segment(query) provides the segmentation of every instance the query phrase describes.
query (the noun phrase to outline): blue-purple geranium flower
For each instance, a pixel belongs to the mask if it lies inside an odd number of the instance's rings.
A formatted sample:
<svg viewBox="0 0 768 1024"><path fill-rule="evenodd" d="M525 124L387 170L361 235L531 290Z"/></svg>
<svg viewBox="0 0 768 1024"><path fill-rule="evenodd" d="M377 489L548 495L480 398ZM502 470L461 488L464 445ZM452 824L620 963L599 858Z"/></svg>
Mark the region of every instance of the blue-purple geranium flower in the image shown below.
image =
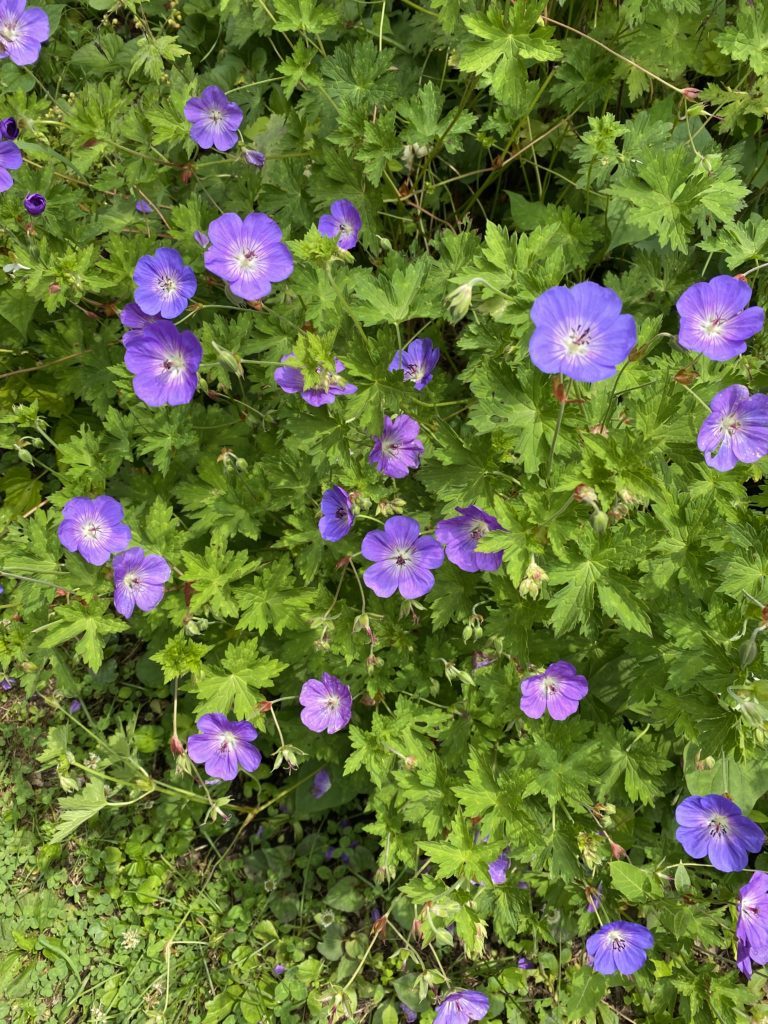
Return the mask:
<svg viewBox="0 0 768 1024"><path fill-rule="evenodd" d="M18 124L15 118L11 117L8 117L0 119L0 140L15 140L20 134Z"/></svg>
<svg viewBox="0 0 768 1024"><path fill-rule="evenodd" d="M26 8L26 0L0 0L0 59L9 58L16 66L26 66L32 64L38 59L42 43L49 39L50 27L48 16L43 9L36 7Z"/></svg>
<svg viewBox="0 0 768 1024"><path fill-rule="evenodd" d="M765 839L762 829L754 822L743 814L738 806L728 798L715 794L703 796L689 796L677 806L675 814L679 826L676 831L676 837L688 855L694 858L707 857L712 865L722 871L739 871L747 866L749 853L757 853L762 849Z"/></svg>
<svg viewBox="0 0 768 1024"><path fill-rule="evenodd" d="M747 282L728 275L720 275L707 282L700 282L689 287L677 301L676 308L680 316L679 344L686 349L702 353L712 360L721 361L733 358L745 352L747 348L746 341L763 329L764 310L758 306L746 308L753 291Z"/></svg>
<svg viewBox="0 0 768 1024"><path fill-rule="evenodd" d="M738 906L738 918L736 930L737 944L737 963L740 970L749 978L752 974L752 962L762 966L768 964L768 873L756 870L747 884L740 889L740 898Z"/></svg>
<svg viewBox="0 0 768 1024"><path fill-rule="evenodd" d="M409 416L402 414L393 419L385 415L381 436L374 437L374 444L367 461L376 466L379 472L387 476L398 479L407 476L411 469L418 468L424 447L419 438L420 427L417 421Z"/></svg>
<svg viewBox="0 0 768 1024"><path fill-rule="evenodd" d="M218 86L212 85L203 89L199 97L194 97L187 101L184 108L184 116L190 124L190 137L203 149L214 148L219 151L228 151L236 145L238 140L238 129L243 119L243 113L238 104L228 99L225 93Z"/></svg>
<svg viewBox="0 0 768 1024"><path fill-rule="evenodd" d="M28 193L25 197L23 202L25 209L30 216L36 217L42 215L46 208L47 202L44 196L39 193Z"/></svg>
<svg viewBox="0 0 768 1024"><path fill-rule="evenodd" d="M535 719L541 718L547 711L553 720L564 720L578 710L579 703L588 692L588 683L586 678L578 673L573 665L564 661L559 661L549 665L545 672L525 678L521 683L521 693L520 708L527 717Z"/></svg>
<svg viewBox="0 0 768 1024"><path fill-rule="evenodd" d="M494 861L489 864L488 869L491 880L494 885L501 885L506 883L510 864L510 858L507 850L504 850Z"/></svg>
<svg viewBox="0 0 768 1024"><path fill-rule="evenodd" d="M153 212L153 207L149 202L142 198L139 198L135 203L135 210L140 213L145 215Z"/></svg>
<svg viewBox="0 0 768 1024"><path fill-rule="evenodd" d="M303 724L313 732L326 732L330 734L336 733L347 726L352 717L352 697L350 689L336 677L328 673L323 673L322 680L311 678L303 684L299 698L302 709L300 717Z"/></svg>
<svg viewBox="0 0 768 1024"><path fill-rule="evenodd" d="M340 540L349 533L355 521L355 517L351 500L346 490L338 485L334 485L323 493L321 500L321 517L318 524L321 537L326 540L333 542Z"/></svg>
<svg viewBox="0 0 768 1024"><path fill-rule="evenodd" d="M357 242L362 223L360 214L356 207L349 200L338 200L331 204L330 213L320 217L318 227L320 234L327 237L338 239L338 248L349 250L353 248Z"/></svg>
<svg viewBox="0 0 768 1024"><path fill-rule="evenodd" d="M313 406L317 407L333 403L338 396L353 394L358 390L356 385L344 383L339 375L345 370L344 363L338 359L334 359L335 372L333 373L323 367L317 366L316 371L317 383L307 388L301 368L281 364L274 372L274 378L280 389L289 394L299 393L304 401ZM294 357L292 352L280 358L282 364Z"/></svg>
<svg viewBox="0 0 768 1024"><path fill-rule="evenodd" d="M266 159L265 154L261 151L249 149L246 149L242 152L247 163L258 168L262 168L264 166Z"/></svg>
<svg viewBox="0 0 768 1024"><path fill-rule="evenodd" d="M126 618L130 618L136 607L143 611L151 611L164 597L164 585L171 577L171 568L161 555L145 555L142 548L133 548L115 556L112 564L114 576L114 604L117 611Z"/></svg>
<svg viewBox="0 0 768 1024"><path fill-rule="evenodd" d="M261 764L262 754L253 744L259 733L249 721L231 721L222 713L209 713L201 716L196 723L199 734L188 737L187 746L188 756L195 764L203 764L209 777L223 781L233 781L241 768L248 772L256 771Z"/></svg>
<svg viewBox="0 0 768 1024"><path fill-rule="evenodd" d="M578 381L595 382L611 377L616 371L617 367L629 354L636 342L636 323L631 315L621 313L621 298L611 289L588 281L568 288L560 286L547 289L533 304L530 314L535 326L529 347L530 357L536 367L546 373L560 373Z"/></svg>
<svg viewBox="0 0 768 1024"><path fill-rule="evenodd" d="M291 275L294 266L292 255L282 240L282 232L278 224L264 213L250 213L243 220L236 213L225 213L210 223L207 233L211 244L204 254L205 267L228 283L231 292L238 297L251 301L263 298L271 291L273 283L283 281Z"/></svg>
<svg viewBox="0 0 768 1024"><path fill-rule="evenodd" d="M419 524L415 519L405 516L393 516L385 522L383 530L370 531L362 540L361 552L365 558L374 563L363 572L364 583L379 597L388 598L398 591L404 599L415 599L423 596L434 587L433 571L443 563L444 557L441 545L432 536L420 536Z"/></svg>
<svg viewBox="0 0 768 1024"><path fill-rule="evenodd" d="M711 415L704 420L698 434L697 445L709 466L723 472L733 469L738 462L751 464L768 454L768 395L760 394L751 395L744 385L734 384L718 392L710 402Z"/></svg>
<svg viewBox="0 0 768 1024"><path fill-rule="evenodd" d="M19 169L22 164L22 155L20 150L14 142L7 140L0 142L0 193L4 192L11 188L13 184L13 179L9 171Z"/></svg>
<svg viewBox="0 0 768 1024"><path fill-rule="evenodd" d="M440 359L440 350L434 346L430 338L416 338L403 350L397 352L391 361L388 368L390 372L403 371L404 381L413 383L415 390L420 391L432 380L432 372Z"/></svg>
<svg viewBox="0 0 768 1024"><path fill-rule="evenodd" d="M493 517L476 506L456 507L459 516L439 521L434 529L437 540L446 545L446 555L449 561L468 572L491 571L498 569L501 564L503 556L502 552L477 552L476 547L479 540L491 531L502 531L504 527Z"/></svg>
<svg viewBox="0 0 768 1024"><path fill-rule="evenodd" d="M58 528L58 537L61 544L72 553L76 551L91 565L104 565L113 554L127 548L131 541L131 529L124 522L124 512L121 503L110 496L101 496L93 499L78 497L69 500L62 509L62 520Z"/></svg>
<svg viewBox="0 0 768 1024"><path fill-rule="evenodd" d="M133 275L135 284L134 299L144 313L157 314L166 319L172 319L184 311L197 288L197 284L194 272L184 262L177 249L161 247L154 254L141 257L137 262Z"/></svg>
<svg viewBox="0 0 768 1024"><path fill-rule="evenodd" d="M434 1020L434 1024L469 1024L469 1022L482 1020L487 1014L490 1006L488 997L476 990L461 990L448 996L439 1004Z"/></svg>
<svg viewBox="0 0 768 1024"><path fill-rule="evenodd" d="M651 932L643 926L638 924L619 921L606 924L586 940L586 949L589 962L595 971L601 974L608 975L618 972L624 975L629 975L640 969L647 961L647 951L653 947L654 941Z"/></svg>
<svg viewBox="0 0 768 1024"><path fill-rule="evenodd" d="M197 387L197 371L202 358L202 347L197 337L191 331L179 331L175 325L166 321L160 321L149 325L132 339L126 341L124 359L126 367L133 375L133 387L137 397L151 407L186 404L192 400Z"/></svg>
<svg viewBox="0 0 768 1024"><path fill-rule="evenodd" d="M321 799L331 788L332 783L330 774L327 769L321 769L313 776L312 794L315 799Z"/></svg>
<svg viewBox="0 0 768 1024"><path fill-rule="evenodd" d="M119 313L119 318L123 326L130 328L121 336L124 344L137 339L144 329L150 325L156 323L162 319L158 314L146 314L136 302L128 302Z"/></svg>

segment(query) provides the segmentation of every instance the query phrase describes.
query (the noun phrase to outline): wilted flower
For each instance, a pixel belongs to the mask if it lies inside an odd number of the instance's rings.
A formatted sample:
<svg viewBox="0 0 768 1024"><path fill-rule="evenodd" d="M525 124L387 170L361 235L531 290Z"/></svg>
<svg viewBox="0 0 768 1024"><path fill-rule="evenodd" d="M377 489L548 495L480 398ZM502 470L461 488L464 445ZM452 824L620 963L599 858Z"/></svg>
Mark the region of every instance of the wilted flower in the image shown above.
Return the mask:
<svg viewBox="0 0 768 1024"><path fill-rule="evenodd" d="M473 294L474 280L463 284L458 287L447 296L447 301L451 312L457 320L462 319L467 313L471 305Z"/></svg>
<svg viewBox="0 0 768 1024"><path fill-rule="evenodd" d="M347 726L352 717L352 697L350 689L336 677L328 673L323 673L322 681L312 678L304 683L300 692L299 701L303 709L300 716L303 724L313 732L326 732L330 734L336 733Z"/></svg>
<svg viewBox="0 0 768 1024"><path fill-rule="evenodd" d="M188 737L187 746L188 756L195 764L204 764L206 773L215 780L230 781L236 777L240 768L248 772L256 771L261 763L262 756L259 750L252 745L259 733L249 721L229 721L223 713L209 713L202 716L195 722L200 734Z"/></svg>
<svg viewBox="0 0 768 1024"><path fill-rule="evenodd" d="M434 346L430 338L415 338L405 349L396 353L387 368L391 373L402 369L404 381L413 383L415 390L420 391L432 380L432 372L440 359L440 350Z"/></svg>
<svg viewBox="0 0 768 1024"><path fill-rule="evenodd" d="M704 454L706 464L722 472L732 470L739 461L750 465L768 453L768 395L760 394L751 395L744 385L734 384L718 392L710 402L711 415L704 420L698 434L697 447Z"/></svg>
<svg viewBox="0 0 768 1024"><path fill-rule="evenodd" d="M325 769L321 769L314 775L312 789L312 794L315 799L319 799L329 791L332 785L330 773Z"/></svg>
<svg viewBox="0 0 768 1024"><path fill-rule="evenodd" d="M634 317L621 313L621 298L611 289L588 281L567 288L559 286L548 289L533 304L530 314L535 326L529 347L530 357L536 367L546 373L561 373L577 381L596 382L610 377L635 345L637 333Z"/></svg>
<svg viewBox="0 0 768 1024"><path fill-rule="evenodd" d="M397 590L404 599L414 599L424 596L434 585L434 576L432 571L442 564L444 557L440 544L431 536L421 536L418 521L406 516L394 516L386 521L383 530L370 531L363 539L360 551L364 557L374 563L363 572L363 579L367 586L382 598L391 597Z"/></svg>
<svg viewBox="0 0 768 1024"><path fill-rule="evenodd" d="M544 673L522 679L521 686L522 695L520 703L521 709L527 717L537 719L542 717L547 710L551 718L558 721L567 718L578 710L579 702L588 693L588 683L586 678L578 673L573 665L564 661L559 661L549 665Z"/></svg>
<svg viewBox="0 0 768 1024"><path fill-rule="evenodd" d="M0 689L7 692L11 690L13 686L17 684L18 680L14 677L4 677L0 679Z"/></svg>
<svg viewBox="0 0 768 1024"><path fill-rule="evenodd" d="M747 884L740 889L740 898L738 906L738 920L736 929L737 945L737 961L739 969L749 978L752 974L752 961L762 966L768 964L768 873L756 870Z"/></svg>
<svg viewBox="0 0 768 1024"><path fill-rule="evenodd" d="M704 796L689 796L676 807L675 816L679 826L675 835L687 854L694 858L707 857L712 865L722 871L740 871L747 866L749 853L757 853L762 849L765 839L764 833L758 825L741 813L740 808L728 798L715 794Z"/></svg>
<svg viewBox="0 0 768 1024"><path fill-rule="evenodd" d="M491 531L502 531L504 527L493 517L476 506L456 507L459 516L439 521L434 529L437 540L446 545L446 555L448 560L466 572L491 571L498 569L501 564L503 556L502 552L477 552L476 547L479 540Z"/></svg>
<svg viewBox="0 0 768 1024"><path fill-rule="evenodd" d="M315 407L333 403L337 396L352 394L358 390L356 385L344 383L339 376L345 369L344 363L338 359L334 359L335 374L322 367L316 367L317 384L307 389L302 371L298 367L288 366L280 366L274 372L274 378L280 389L289 394L299 393L304 401ZM283 363L294 356L292 352L280 358Z"/></svg>
<svg viewBox="0 0 768 1024"><path fill-rule="evenodd" d="M123 522L124 511L120 502L110 496L101 496L94 499L78 497L69 500L62 509L62 520L58 528L58 537L61 544L72 553L76 551L91 565L104 565L111 555L127 548L131 541L131 529Z"/></svg>
<svg viewBox="0 0 768 1024"><path fill-rule="evenodd" d="M28 193L24 199L24 206L27 212L31 216L39 216L45 211L46 205L46 200L44 196L39 193Z"/></svg>
<svg viewBox="0 0 768 1024"><path fill-rule="evenodd" d="M320 217L318 224L319 233L324 236L332 238L338 238L338 247L345 250L350 250L356 245L362 223L360 214L356 207L348 200L338 200L331 204L330 213Z"/></svg>
<svg viewBox="0 0 768 1024"><path fill-rule="evenodd" d="M707 282L700 282L689 287L677 301L676 308L680 316L679 344L685 349L702 353L712 360L721 361L736 357L747 350L746 340L762 330L764 319L764 310L758 306L746 308L753 291L747 282L728 275L720 275Z"/></svg>
<svg viewBox="0 0 768 1024"><path fill-rule="evenodd" d="M130 329L122 335L122 340L124 344L136 339L143 331L150 324L156 323L162 319L158 314L146 314L136 302L129 302L119 313L119 318L122 324Z"/></svg>
<svg viewBox="0 0 768 1024"><path fill-rule="evenodd" d="M249 149L244 149L244 157L246 162L258 168L262 168L265 163L265 154L261 151Z"/></svg>
<svg viewBox="0 0 768 1024"><path fill-rule="evenodd" d="M588 961L595 971L601 974L610 975L617 971L624 975L629 975L640 969L647 961L647 950L651 949L654 943L652 934L648 929L638 924L618 921L606 924L588 938L586 942Z"/></svg>
<svg viewBox="0 0 768 1024"><path fill-rule="evenodd" d="M181 331L172 323L161 321L150 325L126 342L124 357L126 367L134 375L133 387L137 397L151 407L186 404L192 400L197 386L197 371L202 358L203 350L198 338L190 331Z"/></svg>
<svg viewBox="0 0 768 1024"><path fill-rule="evenodd" d="M26 8L26 0L0 0L0 59L9 58L16 66L26 66L32 64L38 59L42 43L49 39L50 29L48 16L43 9L36 7Z"/></svg>
<svg viewBox="0 0 768 1024"><path fill-rule="evenodd" d="M434 1020L434 1024L467 1024L471 1021L480 1021L487 1015L490 1005L488 997L476 990L462 990L448 996L439 1004Z"/></svg>
<svg viewBox="0 0 768 1024"><path fill-rule="evenodd" d="M409 416L402 414L393 419L385 415L381 436L374 437L374 444L368 459L383 475L398 479L406 477L410 470L418 468L424 447L418 437L420 428L418 422Z"/></svg>
<svg viewBox="0 0 768 1024"><path fill-rule="evenodd" d="M204 254L205 267L228 283L232 294L249 301L264 298L271 291L273 283L285 280L293 271L293 257L283 241L280 227L272 218L262 213L250 213L243 219L234 213L225 213L210 223L207 233L211 243Z"/></svg>
<svg viewBox="0 0 768 1024"><path fill-rule="evenodd" d="M4 192L11 188L13 184L13 179L9 171L16 170L21 167L23 161L21 151L15 143L9 140L0 141L0 193Z"/></svg>
<svg viewBox="0 0 768 1024"><path fill-rule="evenodd" d="M222 152L227 151L235 146L238 140L238 129L243 119L242 109L234 102L229 100L224 92L218 86L212 85L203 89L199 97L194 97L187 101L184 108L184 116L190 124L190 137L203 149L214 148Z"/></svg>
<svg viewBox="0 0 768 1024"><path fill-rule="evenodd" d="M135 284L134 299L144 313L157 314L166 319L172 319L184 311L197 288L197 282L193 271L184 262L177 249L161 247L154 254L141 257L137 262L133 275Z"/></svg>
<svg viewBox="0 0 768 1024"><path fill-rule="evenodd" d="M20 134L18 125L14 117L8 117L6 118L0 119L0 140L15 140Z"/></svg>
<svg viewBox="0 0 768 1024"><path fill-rule="evenodd" d="M115 583L114 604L117 611L126 618L130 618L136 607L143 611L151 611L164 597L164 583L170 579L172 569L161 555L145 555L142 548L133 548L115 556L112 563Z"/></svg>
<svg viewBox="0 0 768 1024"><path fill-rule="evenodd" d="M350 497L344 488L334 485L323 493L321 500L321 517L318 524L321 537L326 540L333 542L338 541L348 534L354 524L355 518Z"/></svg>

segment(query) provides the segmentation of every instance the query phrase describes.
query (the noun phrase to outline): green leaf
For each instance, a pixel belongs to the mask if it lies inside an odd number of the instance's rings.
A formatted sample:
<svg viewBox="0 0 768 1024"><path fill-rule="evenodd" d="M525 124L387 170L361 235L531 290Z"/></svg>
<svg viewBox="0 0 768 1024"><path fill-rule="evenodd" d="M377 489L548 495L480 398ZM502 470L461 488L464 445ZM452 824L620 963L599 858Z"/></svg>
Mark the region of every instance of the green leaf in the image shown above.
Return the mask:
<svg viewBox="0 0 768 1024"><path fill-rule="evenodd" d="M60 813L58 823L52 830L50 837L50 842L61 842L75 831L83 824L108 805L104 790L104 783L98 779L91 779L80 792L67 797L63 797L59 802Z"/></svg>
<svg viewBox="0 0 768 1024"><path fill-rule="evenodd" d="M75 650L91 670L97 671L103 663L105 643L109 637L125 631L129 628L128 623L118 620L109 611L109 602L105 600L94 600L85 605L78 603L56 606L56 625L47 631L41 646L48 651L79 636Z"/></svg>

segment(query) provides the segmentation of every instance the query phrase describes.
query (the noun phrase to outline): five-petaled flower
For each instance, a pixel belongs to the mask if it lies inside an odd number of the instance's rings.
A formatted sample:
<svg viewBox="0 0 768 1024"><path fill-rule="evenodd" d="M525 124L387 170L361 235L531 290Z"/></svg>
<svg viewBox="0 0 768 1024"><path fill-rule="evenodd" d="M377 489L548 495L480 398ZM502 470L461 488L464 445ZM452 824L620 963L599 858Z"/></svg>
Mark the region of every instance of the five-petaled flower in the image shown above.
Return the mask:
<svg viewBox="0 0 768 1024"><path fill-rule="evenodd" d="M768 873L756 870L748 883L740 889L740 898L738 906L738 918L736 930L737 944L737 963L740 970L749 978L752 974L752 961L762 966L768 964Z"/></svg>
<svg viewBox="0 0 768 1024"><path fill-rule="evenodd" d="M63 506L61 523L58 528L58 537L61 544L72 553L76 551L91 565L104 565L111 555L127 548L131 541L131 529L123 522L124 512L121 503L110 496L101 496L94 499L82 497L72 498Z"/></svg>
<svg viewBox="0 0 768 1024"><path fill-rule="evenodd" d="M355 517L351 500L346 490L338 485L334 485L323 493L321 500L321 517L319 521L319 531L322 538L332 542L338 541L348 534L354 523Z"/></svg>
<svg viewBox="0 0 768 1024"><path fill-rule="evenodd" d="M435 528L435 537L446 546L446 555L448 560L466 572L491 571L498 569L501 564L503 556L503 552L477 552L476 547L479 540L491 531L502 531L504 527L493 517L476 506L456 507L459 516L439 521Z"/></svg>
<svg viewBox="0 0 768 1024"><path fill-rule="evenodd" d="M337 247L346 250L350 250L356 245L362 223L361 216L354 204L347 200L337 200L331 204L330 213L320 217L318 224L318 229L321 235L332 238L338 238Z"/></svg>
<svg viewBox="0 0 768 1024"><path fill-rule="evenodd" d="M433 1024L469 1024L469 1022L482 1020L488 1013L490 1005L489 998L477 990L462 990L449 995L438 1004Z"/></svg>
<svg viewBox="0 0 768 1024"><path fill-rule="evenodd" d="M184 108L184 116L190 124L190 137L203 149L215 149L222 152L230 150L238 143L238 129L243 119L243 113L238 104L228 99L225 93L218 86L212 85L205 87L199 97L194 97L187 101Z"/></svg>
<svg viewBox="0 0 768 1024"><path fill-rule="evenodd" d="M49 39L50 29L48 16L43 9L36 7L26 8L26 0L0 0L0 59L9 58L14 65L25 66L32 64L38 59L42 43Z"/></svg>
<svg viewBox="0 0 768 1024"><path fill-rule="evenodd" d="M9 172L20 168L23 161L21 152L17 145L12 141L8 140L0 141L0 193L4 192L11 188L13 184L13 178Z"/></svg>
<svg viewBox="0 0 768 1024"><path fill-rule="evenodd" d="M184 262L177 249L161 247L154 254L141 257L137 262L133 275L135 284L134 299L144 313L157 314L166 319L172 319L184 311L197 288L197 282L193 271Z"/></svg>
<svg viewBox="0 0 768 1024"><path fill-rule="evenodd" d="M300 692L299 701L302 708L300 717L303 724L313 732L326 732L330 734L336 733L347 726L352 717L352 697L350 689L336 677L328 673L323 673L322 680L311 678L304 683Z"/></svg>
<svg viewBox="0 0 768 1024"><path fill-rule="evenodd" d="M560 373L577 381L594 382L610 378L635 345L637 334L635 320L631 315L621 313L621 298L611 289L588 281L569 287L551 287L534 301L530 314L535 327L529 346L530 357L536 367L546 373Z"/></svg>
<svg viewBox="0 0 768 1024"><path fill-rule="evenodd" d="M685 349L699 352L716 361L728 360L745 352L747 348L746 341L763 329L764 310L758 306L746 308L753 291L747 282L728 275L720 275L707 282L699 282L689 287L677 301L676 308L680 316L679 344Z"/></svg>
<svg viewBox="0 0 768 1024"><path fill-rule="evenodd" d="M199 733L188 738L187 743L188 756L195 764L203 764L209 777L222 781L231 781L236 777L240 768L248 772L256 771L261 764L262 756L258 748L252 745L259 733L249 721L229 721L225 715L220 713L209 713L201 716L196 723Z"/></svg>
<svg viewBox="0 0 768 1024"><path fill-rule="evenodd" d="M687 854L694 858L708 857L711 864L721 871L739 871L747 866L749 853L757 853L762 849L765 839L762 829L750 819L745 816L734 802L721 795L712 794L704 796L689 796L676 807L675 816L679 826L676 831L676 837Z"/></svg>
<svg viewBox="0 0 768 1024"><path fill-rule="evenodd" d="M751 395L744 385L734 384L718 392L710 402L711 414L703 422L698 434L697 447L704 454L705 462L711 467L723 472L733 469L739 462L751 464L768 454L768 395L760 394Z"/></svg>
<svg viewBox="0 0 768 1024"><path fill-rule="evenodd" d="M595 971L601 974L608 975L618 972L624 975L629 975L640 969L647 961L647 953L654 945L652 933L645 927L638 924L620 921L608 923L587 938L586 945L588 961Z"/></svg>
<svg viewBox="0 0 768 1024"><path fill-rule="evenodd" d="M171 568L162 556L154 554L146 555L142 548L132 548L115 556L112 564L114 576L114 604L117 611L126 618L130 618L136 607L143 611L151 611L164 597L164 584L171 578Z"/></svg>
<svg viewBox="0 0 768 1024"><path fill-rule="evenodd" d="M578 710L579 702L588 694L588 681L584 676L579 674L573 665L564 661L558 661L549 665L545 672L522 679L520 708L527 717L537 719L542 717L546 711L553 720L564 720Z"/></svg>
<svg viewBox="0 0 768 1024"><path fill-rule="evenodd" d="M432 380L432 372L440 359L440 350L434 346L430 338L415 338L405 349L396 353L388 367L389 372L403 371L403 380L413 382L415 390L420 391Z"/></svg>
<svg viewBox="0 0 768 1024"><path fill-rule="evenodd" d="M383 530L370 531L363 539L360 553L373 564L363 572L363 581L379 597L388 598L398 591L404 599L415 599L423 596L434 587L433 571L443 563L444 557L441 545L431 536L421 536L418 522L409 516L394 516L385 521Z"/></svg>
<svg viewBox="0 0 768 1024"><path fill-rule="evenodd" d="M197 337L191 331L179 331L175 325L166 321L160 321L150 325L130 339L126 336L124 359L127 368L133 375L133 388L138 398L151 407L186 404L192 400L197 386L197 371L202 358L202 347Z"/></svg>
<svg viewBox="0 0 768 1024"><path fill-rule="evenodd" d="M262 213L250 213L243 220L236 213L225 213L211 222L207 232L210 243L204 254L205 267L225 281L234 295L249 301L263 298L271 291L273 283L285 280L293 272L293 257L283 241L281 228L272 218Z"/></svg>
<svg viewBox="0 0 768 1024"><path fill-rule="evenodd" d="M274 379L283 392L290 394L299 393L302 399L310 405L317 407L334 403L337 396L353 394L358 390L356 385L344 383L339 376L346 369L344 364L340 359L334 358L335 373L321 366L316 367L316 382L307 388L302 370L293 366L281 365L274 372ZM295 357L292 352L280 358L282 363Z"/></svg>
<svg viewBox="0 0 768 1024"><path fill-rule="evenodd" d="M368 459L382 474L397 479L406 477L411 469L418 468L424 447L418 436L420 429L419 422L407 415L401 414L393 419L385 415L381 436L374 437L374 443Z"/></svg>

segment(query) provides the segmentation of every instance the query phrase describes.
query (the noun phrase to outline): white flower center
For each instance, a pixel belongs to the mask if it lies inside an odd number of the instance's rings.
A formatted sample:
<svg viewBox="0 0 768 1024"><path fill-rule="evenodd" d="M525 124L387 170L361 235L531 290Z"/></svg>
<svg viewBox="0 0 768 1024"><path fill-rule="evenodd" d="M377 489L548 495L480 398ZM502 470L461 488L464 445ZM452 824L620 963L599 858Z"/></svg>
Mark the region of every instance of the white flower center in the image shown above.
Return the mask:
<svg viewBox="0 0 768 1024"><path fill-rule="evenodd" d="M163 369L168 372L171 377L176 378L185 370L186 366L185 360L182 354L177 352L167 353L163 363Z"/></svg>
<svg viewBox="0 0 768 1024"><path fill-rule="evenodd" d="M708 820L708 825L710 836L714 837L719 836L728 836L729 824L728 818L722 815L715 815Z"/></svg>
<svg viewBox="0 0 768 1024"><path fill-rule="evenodd" d="M259 245L253 245L249 246L245 246L239 250L235 257L235 262L240 270L244 272L252 272L256 270L262 258L262 253Z"/></svg>
<svg viewBox="0 0 768 1024"><path fill-rule="evenodd" d="M592 329L592 325L575 324L568 332L563 339L563 343L569 355L586 356L590 342L589 334Z"/></svg>
<svg viewBox="0 0 768 1024"><path fill-rule="evenodd" d="M10 43L17 41L21 33L18 21L14 19L9 19L0 25L0 40Z"/></svg>
<svg viewBox="0 0 768 1024"><path fill-rule="evenodd" d="M232 749L237 743L235 735L228 731L225 731L220 734L220 744L219 748L222 753Z"/></svg>
<svg viewBox="0 0 768 1024"><path fill-rule="evenodd" d="M404 568L410 566L413 560L413 552L411 548L396 548L392 557L395 565L400 568Z"/></svg>
<svg viewBox="0 0 768 1024"><path fill-rule="evenodd" d="M722 433L729 437L733 436L736 432L740 430L742 425L737 415L733 413L729 413L722 417L719 423L719 428Z"/></svg>
<svg viewBox="0 0 768 1024"><path fill-rule="evenodd" d="M82 530L83 534L89 539L94 540L98 539L103 527L102 524L97 521L89 521L84 524Z"/></svg>
<svg viewBox="0 0 768 1024"><path fill-rule="evenodd" d="M329 695L325 698L324 702L325 706L328 711L336 711L340 704L340 696L333 694L335 695Z"/></svg>
<svg viewBox="0 0 768 1024"><path fill-rule="evenodd" d="M178 280L174 277L167 274L163 274L158 277L157 286L167 296L173 295L178 289Z"/></svg>
<svg viewBox="0 0 768 1024"><path fill-rule="evenodd" d="M130 591L141 587L142 583L141 575L138 572L135 571L126 573L123 580L123 586Z"/></svg>
<svg viewBox="0 0 768 1024"><path fill-rule="evenodd" d="M727 324L732 317L719 313L712 315L701 321L701 331L709 338L716 339L720 338Z"/></svg>
<svg viewBox="0 0 768 1024"><path fill-rule="evenodd" d="M622 932L615 929L608 932L606 936L606 939L611 945L614 950L623 950L626 945L626 940Z"/></svg>

